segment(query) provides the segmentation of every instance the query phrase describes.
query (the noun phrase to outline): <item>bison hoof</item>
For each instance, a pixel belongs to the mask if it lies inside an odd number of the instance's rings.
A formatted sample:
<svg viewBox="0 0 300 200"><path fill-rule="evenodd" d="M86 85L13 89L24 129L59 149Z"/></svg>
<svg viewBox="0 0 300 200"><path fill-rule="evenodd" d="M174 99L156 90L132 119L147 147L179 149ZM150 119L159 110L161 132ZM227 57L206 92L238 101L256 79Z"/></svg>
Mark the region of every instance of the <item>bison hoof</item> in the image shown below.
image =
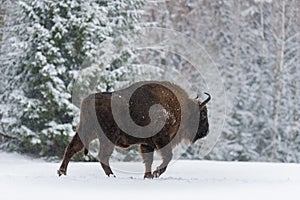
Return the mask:
<svg viewBox="0 0 300 200"><path fill-rule="evenodd" d="M156 170L153 172L153 176L156 178L158 178L161 174L160 170L158 170L160 169Z"/></svg>
<svg viewBox="0 0 300 200"><path fill-rule="evenodd" d="M144 175L144 179L153 179L154 176L153 175L151 172L146 172Z"/></svg>
<svg viewBox="0 0 300 200"><path fill-rule="evenodd" d="M62 175L66 175L66 170L60 169L58 171L57 169L57 173L60 177Z"/></svg>
<svg viewBox="0 0 300 200"><path fill-rule="evenodd" d="M117 178L116 177L113 173L112 173L106 175L109 177Z"/></svg>

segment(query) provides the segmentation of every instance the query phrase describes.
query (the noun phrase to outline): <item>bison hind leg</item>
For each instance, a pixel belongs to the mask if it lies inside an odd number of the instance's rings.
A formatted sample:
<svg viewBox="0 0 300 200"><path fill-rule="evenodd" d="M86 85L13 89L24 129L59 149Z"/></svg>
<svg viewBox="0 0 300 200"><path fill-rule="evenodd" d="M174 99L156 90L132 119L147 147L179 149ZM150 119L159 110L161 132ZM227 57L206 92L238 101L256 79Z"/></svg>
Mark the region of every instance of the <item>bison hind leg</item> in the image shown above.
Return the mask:
<svg viewBox="0 0 300 200"><path fill-rule="evenodd" d="M83 149L84 146L78 134L77 132L74 137L72 139L70 143L67 147L65 151L65 152L62 163L59 169L57 172L59 176L68 174L67 173L67 169L69 162L73 156Z"/></svg>
<svg viewBox="0 0 300 200"><path fill-rule="evenodd" d="M147 178L153 178L153 173L152 175L151 169L153 161L154 148L150 146L145 144L141 144L140 147L140 152L143 159L144 165L145 163L145 172L144 176L145 180Z"/></svg>

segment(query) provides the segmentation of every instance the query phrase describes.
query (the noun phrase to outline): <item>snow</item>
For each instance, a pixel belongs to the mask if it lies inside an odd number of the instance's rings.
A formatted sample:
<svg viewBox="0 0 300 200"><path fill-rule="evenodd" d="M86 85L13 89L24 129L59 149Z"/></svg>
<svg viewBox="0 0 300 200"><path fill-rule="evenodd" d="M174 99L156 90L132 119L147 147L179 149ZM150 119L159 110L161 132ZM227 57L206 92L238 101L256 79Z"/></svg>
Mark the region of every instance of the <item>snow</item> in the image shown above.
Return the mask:
<svg viewBox="0 0 300 200"><path fill-rule="evenodd" d="M112 166L117 178L106 177L98 163L78 163L70 162L68 176L58 177L56 173L60 163L50 163L21 156L17 154L12 154L0 152L0 181L1 199L8 199L12 200L17 199L37 199L50 200L65 198L75 199L92 198L103 199L107 197L110 199L171 199L228 199L232 200L237 199L249 200L258 199L298 199L298 191L300 184L300 164L251 163L184 160L174 161L167 170L167 172L158 179L148 180L144 180L142 173L132 173L132 171L142 172L143 168L142 163L129 162L113 162Z"/></svg>

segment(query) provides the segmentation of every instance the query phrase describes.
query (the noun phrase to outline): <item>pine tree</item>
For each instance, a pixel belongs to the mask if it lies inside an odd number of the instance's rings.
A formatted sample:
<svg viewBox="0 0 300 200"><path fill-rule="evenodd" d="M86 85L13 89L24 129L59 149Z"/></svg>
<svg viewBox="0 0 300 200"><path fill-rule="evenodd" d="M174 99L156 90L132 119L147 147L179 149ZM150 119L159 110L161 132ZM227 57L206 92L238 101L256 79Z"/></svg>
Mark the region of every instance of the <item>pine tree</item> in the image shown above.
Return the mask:
<svg viewBox="0 0 300 200"><path fill-rule="evenodd" d="M4 115L2 121L7 131L19 139L15 146L18 151L41 156L61 156L70 136L74 133L79 109L72 102L72 94L74 87L74 79L78 78L83 71L92 67L96 69L90 74L99 79L97 72L101 71L101 76L97 83L98 89L112 90L116 80L122 79L124 63L128 63L132 54L125 56L124 51L111 58L112 65L106 67L101 60L102 52L101 43L106 40L110 40L117 36L121 36L126 29L116 18L122 19L123 23L133 24L138 15L127 15L129 7L134 11L138 6L131 1L109 1L45 0L26 0L16 2L14 9L10 12L6 25L7 34L3 43L0 57L1 69L4 75L2 82L5 86L5 93L1 95L2 111ZM112 16L116 9L121 9L118 15ZM127 14L123 19L120 14Z"/></svg>

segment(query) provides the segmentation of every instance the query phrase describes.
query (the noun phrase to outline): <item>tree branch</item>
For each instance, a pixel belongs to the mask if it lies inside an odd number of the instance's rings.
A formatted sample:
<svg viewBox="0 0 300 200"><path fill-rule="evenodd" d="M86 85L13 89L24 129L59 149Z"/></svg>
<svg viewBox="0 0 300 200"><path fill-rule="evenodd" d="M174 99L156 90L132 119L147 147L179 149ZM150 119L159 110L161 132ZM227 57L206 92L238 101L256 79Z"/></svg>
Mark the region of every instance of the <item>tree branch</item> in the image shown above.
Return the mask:
<svg viewBox="0 0 300 200"><path fill-rule="evenodd" d="M8 135L0 132L0 137L2 137L13 140L17 140L19 139L13 136Z"/></svg>
<svg viewBox="0 0 300 200"><path fill-rule="evenodd" d="M2 137L12 140L19 140L17 137L11 136L7 134L6 133L5 128L4 128L2 123L0 122L0 125L2 129L3 133L1 131L0 133L0 137ZM2 114L0 114L0 121L2 119Z"/></svg>

